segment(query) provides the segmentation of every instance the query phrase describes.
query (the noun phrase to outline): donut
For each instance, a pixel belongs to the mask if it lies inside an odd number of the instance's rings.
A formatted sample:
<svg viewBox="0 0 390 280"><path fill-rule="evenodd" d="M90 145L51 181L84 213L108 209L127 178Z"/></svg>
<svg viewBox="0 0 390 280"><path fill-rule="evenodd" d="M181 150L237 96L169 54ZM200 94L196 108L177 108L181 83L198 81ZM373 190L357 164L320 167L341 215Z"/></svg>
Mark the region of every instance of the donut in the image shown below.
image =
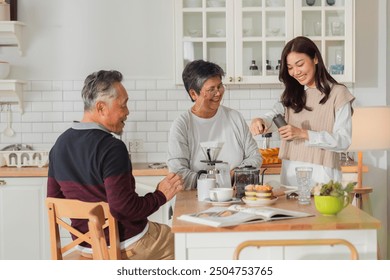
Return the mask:
<svg viewBox="0 0 390 280"><path fill-rule="evenodd" d="M272 187L267 185L256 185L255 188L256 194L256 198L259 199L272 199L273 197Z"/></svg>

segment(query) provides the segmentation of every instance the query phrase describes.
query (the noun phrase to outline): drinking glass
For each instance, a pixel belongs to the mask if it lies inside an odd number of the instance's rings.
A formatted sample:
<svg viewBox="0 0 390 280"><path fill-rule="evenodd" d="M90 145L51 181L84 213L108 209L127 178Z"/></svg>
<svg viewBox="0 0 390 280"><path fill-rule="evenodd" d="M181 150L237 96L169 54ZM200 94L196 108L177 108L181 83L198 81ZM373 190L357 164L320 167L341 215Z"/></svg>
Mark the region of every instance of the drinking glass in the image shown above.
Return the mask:
<svg viewBox="0 0 390 280"><path fill-rule="evenodd" d="M296 177L298 185L298 203L304 205L310 204L311 202L311 183L312 173L313 169L310 167L296 167L295 172L296 170Z"/></svg>

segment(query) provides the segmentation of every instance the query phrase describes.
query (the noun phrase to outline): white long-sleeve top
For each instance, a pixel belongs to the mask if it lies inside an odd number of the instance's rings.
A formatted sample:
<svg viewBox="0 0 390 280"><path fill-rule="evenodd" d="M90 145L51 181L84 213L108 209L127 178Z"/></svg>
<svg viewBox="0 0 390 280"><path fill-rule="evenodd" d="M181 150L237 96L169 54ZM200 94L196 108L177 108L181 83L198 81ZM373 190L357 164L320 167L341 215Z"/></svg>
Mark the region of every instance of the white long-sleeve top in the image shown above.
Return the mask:
<svg viewBox="0 0 390 280"><path fill-rule="evenodd" d="M247 165L259 168L261 166L262 160L256 143L243 116L237 111L224 106L220 106L215 116L207 119L198 117L189 110L180 115L173 123L170 130L168 144L168 155L167 164L170 172L174 172L180 174L183 178L186 189L195 188L197 183L197 171L207 169L207 164L202 162L206 157L201 150L200 143L210 141L222 142L224 143L217 159L229 163L230 169Z"/></svg>
<svg viewBox="0 0 390 280"><path fill-rule="evenodd" d="M351 104L348 102L336 111L335 120L332 133L325 131L314 131L308 130L309 140L305 141L305 145L312 147L316 147L336 152L343 152L348 148L351 142L352 134L352 125L351 114L352 116ZM299 166L309 166L313 168L312 185L316 183L327 183L330 179L341 181L342 179L342 174L340 170L306 162L294 161L284 159L283 161L281 173L281 183L290 186L297 186L295 171L295 168ZM267 132L276 132L278 129L271 119L278 114L284 115L285 109L281 102L277 102L274 106L272 111L265 113L262 117L266 124Z"/></svg>

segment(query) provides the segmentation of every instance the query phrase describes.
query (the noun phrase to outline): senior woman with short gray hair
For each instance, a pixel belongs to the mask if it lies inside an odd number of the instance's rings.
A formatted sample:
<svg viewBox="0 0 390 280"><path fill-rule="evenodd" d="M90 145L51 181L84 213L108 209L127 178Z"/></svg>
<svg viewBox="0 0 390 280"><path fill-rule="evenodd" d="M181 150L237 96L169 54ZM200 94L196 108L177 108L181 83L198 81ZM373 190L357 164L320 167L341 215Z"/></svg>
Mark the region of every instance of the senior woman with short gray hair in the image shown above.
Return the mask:
<svg viewBox="0 0 390 280"><path fill-rule="evenodd" d="M197 171L207 169L207 164L200 161L205 159L200 146L200 142L215 141L224 143L217 160L229 163L231 171L236 167L248 165L260 167L262 162L257 145L242 114L237 111L222 105L221 104L225 90L222 80L224 73L223 69L219 66L211 62L200 60L196 60L186 65L183 71L182 76L185 88L194 105L178 117L173 123L170 130L168 142L168 158L167 162L170 172L174 172L180 174L184 181L184 185L186 189L196 188L197 182Z"/></svg>

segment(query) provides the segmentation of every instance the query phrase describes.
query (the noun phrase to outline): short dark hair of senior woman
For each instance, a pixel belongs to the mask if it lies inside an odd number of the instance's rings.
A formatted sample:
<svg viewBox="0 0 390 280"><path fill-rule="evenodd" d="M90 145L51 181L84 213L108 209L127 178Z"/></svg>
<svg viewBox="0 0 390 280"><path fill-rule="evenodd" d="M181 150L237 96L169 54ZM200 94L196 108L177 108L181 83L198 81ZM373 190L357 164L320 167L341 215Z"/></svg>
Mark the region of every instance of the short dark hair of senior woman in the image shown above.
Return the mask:
<svg viewBox="0 0 390 280"><path fill-rule="evenodd" d="M257 144L250 133L249 128L244 118L240 112L222 105L225 89L222 80L224 73L221 67L214 63L201 60L195 60L186 65L183 71L182 76L185 88L193 103L190 108L175 119L171 126L168 141L168 155L167 164L170 171L181 175L184 181L184 185L186 189L197 188L197 183L198 171L207 169L207 164L200 160L205 160L205 156L201 150L200 143L209 141L224 142L223 146L219 154L218 159L229 164L232 176L233 169L240 166L251 165L257 167L261 165L261 157L258 150Z"/></svg>
<svg viewBox="0 0 390 280"><path fill-rule="evenodd" d="M190 91L193 90L198 96L205 82L209 79L213 77L218 77L222 80L225 74L223 69L218 65L214 63L201 60L195 60L194 62L188 63L183 71L182 78L185 88L193 102L195 101ZM219 88L223 90L225 88Z"/></svg>

